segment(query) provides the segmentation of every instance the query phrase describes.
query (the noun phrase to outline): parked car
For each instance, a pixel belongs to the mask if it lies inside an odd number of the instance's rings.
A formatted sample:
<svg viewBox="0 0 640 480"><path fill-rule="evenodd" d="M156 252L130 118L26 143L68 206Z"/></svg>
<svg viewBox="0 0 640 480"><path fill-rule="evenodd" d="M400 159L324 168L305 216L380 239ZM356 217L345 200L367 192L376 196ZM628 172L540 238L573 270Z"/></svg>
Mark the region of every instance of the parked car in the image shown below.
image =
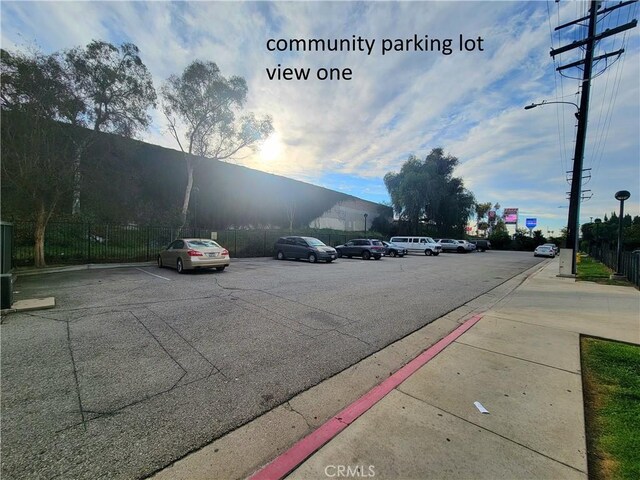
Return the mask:
<svg viewBox="0 0 640 480"><path fill-rule="evenodd" d="M385 246L384 253L385 256L390 256L395 257L397 256L402 257L408 253L408 249L402 247L390 242L382 241L382 244Z"/></svg>
<svg viewBox="0 0 640 480"><path fill-rule="evenodd" d="M474 240L470 242L476 245L476 250L480 252L484 252L491 249L491 245L490 241L481 239L479 240Z"/></svg>
<svg viewBox="0 0 640 480"><path fill-rule="evenodd" d="M408 236L398 236L390 238L390 242L406 249L410 252L423 253L428 256L437 256L442 250L441 246L434 240L430 237Z"/></svg>
<svg viewBox="0 0 640 480"><path fill-rule="evenodd" d="M472 243L465 240L458 240L456 241L466 249L464 250L471 252L476 250L476 245Z"/></svg>
<svg viewBox="0 0 640 480"><path fill-rule="evenodd" d="M556 256L555 250L551 246L543 245L539 245L534 251L534 256L536 257L541 256L550 257L552 258Z"/></svg>
<svg viewBox="0 0 640 480"><path fill-rule="evenodd" d="M178 272L182 274L187 270L206 268L214 268L219 271L223 271L226 267L230 265L230 258L228 250L221 246L213 240L196 238L181 238L175 240L165 249L160 252L157 257L157 263L159 268L166 267L176 268Z"/></svg>
<svg viewBox="0 0 640 480"><path fill-rule="evenodd" d="M287 258L300 259L306 259L311 263L316 263L319 259L329 263L337 258L337 253L334 248L326 245L317 238L296 236L287 236L278 238L274 246L275 257L279 260L283 260Z"/></svg>
<svg viewBox="0 0 640 480"><path fill-rule="evenodd" d="M448 252L452 252L465 253L472 251L471 247L468 246L471 244L465 244L458 240L452 239L443 238L438 240L438 242L442 247L442 251Z"/></svg>
<svg viewBox="0 0 640 480"><path fill-rule="evenodd" d="M554 250L554 254L557 256L559 252L559 248L555 244L551 243L547 243L542 245L542 246L546 246L551 248Z"/></svg>
<svg viewBox="0 0 640 480"><path fill-rule="evenodd" d="M336 247L338 257L346 256L348 258L355 256L367 260L372 257L376 260L379 260L383 255L385 248L380 240L370 239L354 239L345 243L344 245L340 245Z"/></svg>

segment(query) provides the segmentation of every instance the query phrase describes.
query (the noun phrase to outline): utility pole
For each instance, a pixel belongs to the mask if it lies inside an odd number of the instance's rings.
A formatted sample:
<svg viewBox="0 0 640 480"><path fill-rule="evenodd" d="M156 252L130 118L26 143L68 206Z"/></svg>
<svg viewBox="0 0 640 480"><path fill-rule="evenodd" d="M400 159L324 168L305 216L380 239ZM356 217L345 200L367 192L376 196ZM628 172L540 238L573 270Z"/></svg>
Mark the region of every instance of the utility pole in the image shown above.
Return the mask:
<svg viewBox="0 0 640 480"><path fill-rule="evenodd" d="M582 60L558 67L556 70L560 71L569 68L584 65L578 121L571 186L569 212L568 219L566 249L572 249L571 275L576 275L576 257L578 250L579 229L580 225L579 215L582 192L582 176L588 117L589 102L592 72L594 57L594 47L597 42L605 38L637 26L637 20L628 23L605 31L596 35L597 16L636 2L638 0L632 0L598 11L601 2L597 0L590 0L590 6L589 15L556 27L556 31L579 23L588 19L588 33L587 38L553 50L549 53L552 57L575 48L585 46L585 56ZM614 55L620 55L625 50L621 49L617 51L598 56L597 61Z"/></svg>

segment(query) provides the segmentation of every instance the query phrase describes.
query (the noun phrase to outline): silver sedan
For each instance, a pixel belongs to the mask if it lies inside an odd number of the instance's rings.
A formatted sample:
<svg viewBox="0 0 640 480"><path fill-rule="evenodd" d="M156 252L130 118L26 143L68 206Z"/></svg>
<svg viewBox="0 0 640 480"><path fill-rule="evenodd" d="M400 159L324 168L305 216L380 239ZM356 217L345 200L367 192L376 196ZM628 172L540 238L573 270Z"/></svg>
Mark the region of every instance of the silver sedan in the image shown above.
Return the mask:
<svg viewBox="0 0 640 480"><path fill-rule="evenodd" d="M551 257L551 258L555 257L555 251L552 247L543 245L537 247L534 251L534 255L535 257L542 256Z"/></svg>

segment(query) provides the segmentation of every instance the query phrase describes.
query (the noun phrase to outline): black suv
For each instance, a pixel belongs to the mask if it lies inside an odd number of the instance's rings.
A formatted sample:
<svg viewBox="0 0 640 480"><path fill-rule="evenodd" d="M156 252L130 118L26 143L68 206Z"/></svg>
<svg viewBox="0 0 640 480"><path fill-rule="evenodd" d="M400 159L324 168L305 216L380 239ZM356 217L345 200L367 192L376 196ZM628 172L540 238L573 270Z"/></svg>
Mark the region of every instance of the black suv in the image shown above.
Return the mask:
<svg viewBox="0 0 640 480"><path fill-rule="evenodd" d="M476 245L476 249L480 252L484 252L491 249L491 245L490 241L486 240L473 240L469 243L472 243Z"/></svg>
<svg viewBox="0 0 640 480"><path fill-rule="evenodd" d="M373 239L355 239L349 241L343 245L336 246L338 257L342 257L345 256L349 258L354 256L361 257L366 261L372 257L376 260L378 260L382 257L385 248L381 241Z"/></svg>
<svg viewBox="0 0 640 480"><path fill-rule="evenodd" d="M323 260L329 263L338 257L335 249L326 245L321 241L312 237L288 236L279 238L276 242L274 246L275 257L279 260L283 260L287 258L302 259L307 259L310 263L314 263L319 260Z"/></svg>

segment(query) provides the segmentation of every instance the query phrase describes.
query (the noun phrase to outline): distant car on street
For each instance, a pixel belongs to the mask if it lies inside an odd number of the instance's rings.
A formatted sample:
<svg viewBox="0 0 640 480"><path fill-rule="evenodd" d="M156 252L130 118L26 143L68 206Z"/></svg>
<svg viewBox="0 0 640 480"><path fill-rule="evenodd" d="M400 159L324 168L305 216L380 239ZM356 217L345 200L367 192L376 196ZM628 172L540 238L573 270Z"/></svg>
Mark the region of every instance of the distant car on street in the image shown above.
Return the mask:
<svg viewBox="0 0 640 480"><path fill-rule="evenodd" d="M175 240L165 249L160 252L157 257L157 263L159 268L168 267L177 269L178 273L183 273L187 270L206 268L214 268L219 271L223 271L226 267L230 265L230 258L228 250L221 246L213 240L196 238L181 238Z"/></svg>
<svg viewBox="0 0 640 480"><path fill-rule="evenodd" d="M556 255L555 251L551 246L543 245L539 245L534 251L534 256L537 257L541 256L554 258Z"/></svg>
<svg viewBox="0 0 640 480"><path fill-rule="evenodd" d="M393 243L385 241L381 241L385 248L384 253L385 256L389 256L396 257L396 256L401 257L408 254L408 249L402 247Z"/></svg>
<svg viewBox="0 0 640 480"><path fill-rule="evenodd" d="M354 239L345 243L344 245L340 245L336 247L338 257L345 257L350 258L355 256L360 257L365 260L369 260L372 256L375 260L379 260L383 255L385 248L380 240L372 239Z"/></svg>
<svg viewBox="0 0 640 480"><path fill-rule="evenodd" d="M334 248L326 245L318 239L313 237L291 236L286 236L278 239L274 245L274 249L275 257L279 260L284 260L288 258L297 259L306 259L311 263L315 263L320 260L330 263L337 258L337 253Z"/></svg>
<svg viewBox="0 0 640 480"><path fill-rule="evenodd" d="M555 255L558 255L559 251L559 249L556 244L551 243L547 243L542 245L542 246L546 246L552 248L554 251Z"/></svg>

